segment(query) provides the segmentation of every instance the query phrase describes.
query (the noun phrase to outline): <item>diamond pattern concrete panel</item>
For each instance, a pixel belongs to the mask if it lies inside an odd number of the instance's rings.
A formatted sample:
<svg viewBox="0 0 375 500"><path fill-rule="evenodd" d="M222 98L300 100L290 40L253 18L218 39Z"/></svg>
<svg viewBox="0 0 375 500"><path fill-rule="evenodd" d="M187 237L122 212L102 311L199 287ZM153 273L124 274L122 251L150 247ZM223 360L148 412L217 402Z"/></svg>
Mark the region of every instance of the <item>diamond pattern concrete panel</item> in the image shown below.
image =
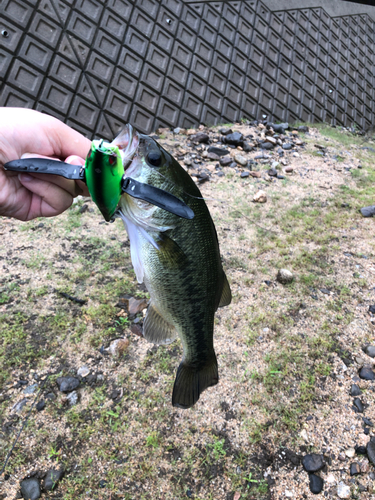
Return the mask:
<svg viewBox="0 0 375 500"><path fill-rule="evenodd" d="M37 1L3 0L0 7L0 105L29 107L53 114L90 137L104 137L110 140L126 122L130 121L143 132L150 133L157 125L191 127L203 123L213 124L242 118L261 119L264 114L270 120L325 120L333 123L365 127L374 122L374 72L375 52L374 20L366 15L331 18L322 8L306 8L272 12L259 0L206 1L202 2L170 0L41 0Z"/></svg>

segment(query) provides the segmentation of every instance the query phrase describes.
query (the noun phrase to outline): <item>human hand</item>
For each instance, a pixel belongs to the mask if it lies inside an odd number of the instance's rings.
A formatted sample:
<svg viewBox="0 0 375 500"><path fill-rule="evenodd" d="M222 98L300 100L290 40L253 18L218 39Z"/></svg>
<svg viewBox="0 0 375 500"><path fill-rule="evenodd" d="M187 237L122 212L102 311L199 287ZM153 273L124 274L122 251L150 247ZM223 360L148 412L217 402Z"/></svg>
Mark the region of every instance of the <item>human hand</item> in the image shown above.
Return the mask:
<svg viewBox="0 0 375 500"><path fill-rule="evenodd" d="M21 158L23 155L33 157L38 156L59 159L68 163L83 165L91 144L90 140L55 118L30 109L18 108L0 108L0 215L11 217L21 220L26 221L39 217L49 217L58 215L68 208L72 204L73 198L81 194L89 196L86 185L82 182L66 179L60 176L45 174L23 174L4 170L3 165L9 161Z"/></svg>

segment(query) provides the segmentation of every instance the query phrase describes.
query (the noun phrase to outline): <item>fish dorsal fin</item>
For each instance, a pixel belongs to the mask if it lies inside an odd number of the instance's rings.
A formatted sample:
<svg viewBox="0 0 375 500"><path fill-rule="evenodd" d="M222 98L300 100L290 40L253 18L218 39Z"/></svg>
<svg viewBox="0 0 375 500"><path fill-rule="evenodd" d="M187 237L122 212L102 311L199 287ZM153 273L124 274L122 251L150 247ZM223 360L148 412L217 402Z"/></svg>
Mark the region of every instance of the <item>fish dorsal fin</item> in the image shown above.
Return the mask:
<svg viewBox="0 0 375 500"><path fill-rule="evenodd" d="M230 287L226 276L224 272L223 288L218 308L219 307L223 307L229 305L231 302L232 297Z"/></svg>
<svg viewBox="0 0 375 500"><path fill-rule="evenodd" d="M163 319L163 318L151 302L148 308L143 327L143 334L146 339L150 342L159 345L164 344L168 344L174 341L177 336L177 333L175 328Z"/></svg>
<svg viewBox="0 0 375 500"><path fill-rule="evenodd" d="M182 270L186 267L188 263L188 259L186 255L176 242L169 237L166 233L159 233L159 237L155 240L159 248L157 255L158 255L160 263L164 266L168 266L170 268Z"/></svg>

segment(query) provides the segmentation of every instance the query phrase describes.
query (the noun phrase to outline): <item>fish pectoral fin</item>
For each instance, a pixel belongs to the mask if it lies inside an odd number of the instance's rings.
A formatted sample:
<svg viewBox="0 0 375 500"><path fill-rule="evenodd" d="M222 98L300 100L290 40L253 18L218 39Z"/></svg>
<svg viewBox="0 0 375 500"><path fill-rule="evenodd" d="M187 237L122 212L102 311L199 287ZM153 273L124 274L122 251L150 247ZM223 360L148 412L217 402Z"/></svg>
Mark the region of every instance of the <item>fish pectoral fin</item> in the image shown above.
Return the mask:
<svg viewBox="0 0 375 500"><path fill-rule="evenodd" d="M156 242L159 248L157 254L160 262L163 266L171 268L183 270L188 264L188 259L186 255L176 242L170 238L166 233L160 233L157 237Z"/></svg>
<svg viewBox="0 0 375 500"><path fill-rule="evenodd" d="M218 307L223 307L229 305L231 302L232 297L230 287L226 276L224 272L224 276L222 293Z"/></svg>
<svg viewBox="0 0 375 500"><path fill-rule="evenodd" d="M193 406L198 400L202 392L207 388L217 384L219 379L217 362L215 354L213 352L213 356L209 358L207 362L204 366L197 368L185 362L181 363L178 368L173 390L172 399L172 406L187 409Z"/></svg>
<svg viewBox="0 0 375 500"><path fill-rule="evenodd" d="M151 303L148 308L143 327L143 336L150 342L159 345L168 344L174 341L177 336L177 332L175 328L167 322L164 319Z"/></svg>

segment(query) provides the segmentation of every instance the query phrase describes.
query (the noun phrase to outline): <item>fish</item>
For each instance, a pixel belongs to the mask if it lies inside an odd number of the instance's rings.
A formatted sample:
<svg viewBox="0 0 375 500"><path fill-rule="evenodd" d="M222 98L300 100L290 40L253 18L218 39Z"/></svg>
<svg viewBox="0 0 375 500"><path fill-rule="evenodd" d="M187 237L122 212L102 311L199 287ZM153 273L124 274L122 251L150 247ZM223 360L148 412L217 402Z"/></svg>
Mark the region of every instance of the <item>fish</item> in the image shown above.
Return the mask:
<svg viewBox="0 0 375 500"><path fill-rule="evenodd" d="M183 357L177 371L172 394L172 406L184 409L192 408L204 390L219 383L218 365L213 342L215 312L220 307L229 305L231 301L231 290L221 262L217 233L207 206L196 184L175 158L154 139L137 131L128 123L111 145L119 148L124 168L124 176L158 188L182 200L195 213L192 219L182 218L150 203L123 193L120 199L116 216L122 218L129 237L132 264L139 283L144 283L151 297L143 325L143 336L150 342L158 345L169 344L179 337L183 347Z"/></svg>

